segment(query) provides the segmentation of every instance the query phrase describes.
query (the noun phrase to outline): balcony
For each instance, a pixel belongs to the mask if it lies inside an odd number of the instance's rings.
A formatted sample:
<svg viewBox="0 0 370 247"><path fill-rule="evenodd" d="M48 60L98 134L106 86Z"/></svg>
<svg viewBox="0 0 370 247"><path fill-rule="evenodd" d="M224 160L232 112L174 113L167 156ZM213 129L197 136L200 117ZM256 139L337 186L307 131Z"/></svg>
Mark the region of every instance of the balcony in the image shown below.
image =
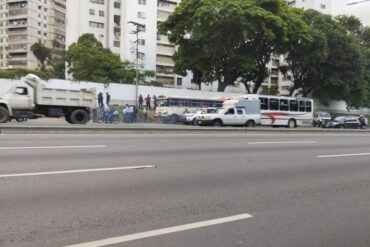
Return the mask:
<svg viewBox="0 0 370 247"><path fill-rule="evenodd" d="M14 28L23 27L27 27L27 19L25 18L21 19L10 20L8 23L8 28Z"/></svg>

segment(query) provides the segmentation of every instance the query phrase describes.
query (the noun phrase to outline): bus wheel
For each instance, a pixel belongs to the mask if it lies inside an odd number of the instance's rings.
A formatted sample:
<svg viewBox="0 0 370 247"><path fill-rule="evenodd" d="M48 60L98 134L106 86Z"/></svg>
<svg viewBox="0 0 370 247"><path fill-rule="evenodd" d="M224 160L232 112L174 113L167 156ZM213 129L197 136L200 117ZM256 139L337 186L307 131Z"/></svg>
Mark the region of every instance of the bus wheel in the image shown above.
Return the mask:
<svg viewBox="0 0 370 247"><path fill-rule="evenodd" d="M218 119L216 119L215 121L214 119L213 125L219 127L223 126L222 125L222 121Z"/></svg>
<svg viewBox="0 0 370 247"><path fill-rule="evenodd" d="M296 125L296 121L294 119L290 119L288 123L288 126L286 127L291 128L296 128L297 126Z"/></svg>
<svg viewBox="0 0 370 247"><path fill-rule="evenodd" d="M252 120L250 120L246 122L246 127L249 128L255 127L255 122Z"/></svg>

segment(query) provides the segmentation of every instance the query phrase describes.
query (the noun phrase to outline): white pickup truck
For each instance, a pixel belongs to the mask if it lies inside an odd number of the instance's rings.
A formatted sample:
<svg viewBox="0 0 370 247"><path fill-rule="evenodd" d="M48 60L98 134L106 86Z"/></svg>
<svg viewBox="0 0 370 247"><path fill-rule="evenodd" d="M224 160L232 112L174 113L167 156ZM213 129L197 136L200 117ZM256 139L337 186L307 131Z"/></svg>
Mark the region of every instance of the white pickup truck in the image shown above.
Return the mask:
<svg viewBox="0 0 370 247"><path fill-rule="evenodd" d="M253 127L261 123L260 104L259 100L250 100L243 99L239 100L229 100L224 102L224 108L217 111L216 113L204 114L199 115L196 120L198 125L206 125L221 126L225 125L236 126L240 126Z"/></svg>
<svg viewBox="0 0 370 247"><path fill-rule="evenodd" d="M18 86L14 85L8 92L0 96L0 123L5 123L13 118L15 119L23 117L36 117L40 116L53 117L59 117L64 116L67 122L74 124L86 124L90 119L90 109L96 105L96 93L95 89L87 89L75 90L47 87L45 83L38 77L30 74L25 77L24 82L27 86Z"/></svg>

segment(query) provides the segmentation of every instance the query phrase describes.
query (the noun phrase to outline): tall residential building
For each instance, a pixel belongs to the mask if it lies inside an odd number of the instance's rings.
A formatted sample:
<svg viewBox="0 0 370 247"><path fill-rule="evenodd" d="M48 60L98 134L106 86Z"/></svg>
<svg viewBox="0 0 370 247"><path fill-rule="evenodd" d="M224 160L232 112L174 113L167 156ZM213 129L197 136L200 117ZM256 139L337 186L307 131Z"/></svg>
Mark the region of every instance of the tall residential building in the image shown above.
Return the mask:
<svg viewBox="0 0 370 247"><path fill-rule="evenodd" d="M66 0L0 0L0 69L19 68L24 68L33 69L38 67L39 65L30 48L34 43L39 42L51 47L54 40L57 42L59 47L63 49L65 45L65 26L66 4Z"/></svg>
<svg viewBox="0 0 370 247"><path fill-rule="evenodd" d="M166 86L173 87L182 86L182 78L172 73L174 64L172 57L175 47L168 42L166 36L158 35L157 25L163 21L171 14L178 4L179 0L84 0L72 1L67 1L67 34L66 43L67 47L78 40L80 36L86 33L92 33L102 43L105 48L109 48L114 53L120 55L121 59L135 62L138 55L140 69L157 71L155 80L161 82ZM135 33L137 27L132 23L138 23L146 27L140 29L137 42L137 37ZM136 45L139 45L138 52L136 55Z"/></svg>

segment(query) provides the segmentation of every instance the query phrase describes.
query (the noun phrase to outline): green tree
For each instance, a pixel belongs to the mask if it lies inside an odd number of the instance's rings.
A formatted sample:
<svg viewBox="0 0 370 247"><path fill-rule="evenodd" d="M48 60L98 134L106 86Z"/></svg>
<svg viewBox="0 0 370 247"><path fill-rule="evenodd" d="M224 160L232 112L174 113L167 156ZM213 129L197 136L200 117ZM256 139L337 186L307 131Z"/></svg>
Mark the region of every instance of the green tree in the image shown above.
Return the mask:
<svg viewBox="0 0 370 247"><path fill-rule="evenodd" d="M367 96L367 87L366 82L362 79L364 71L364 59L360 45L355 34L346 29L346 25L328 15L323 14L313 10L306 10L303 16L304 20L310 27L310 31L313 41L306 41L298 40L292 43L293 44L286 53L287 66L281 68L286 77L293 81L293 85L290 92L292 94L297 90L304 96L310 95L321 100L325 105L331 100L345 100L350 106L361 106Z"/></svg>
<svg viewBox="0 0 370 247"><path fill-rule="evenodd" d="M295 42L309 42L312 38L309 33L309 28L302 18L303 12L297 9L293 9L288 6L287 1L281 0L253 0L253 5L245 11L247 25L245 42L246 46L244 54L253 58L254 64L253 68L244 72L242 76L242 81L249 93L257 93L262 84L269 75L267 67L274 54L278 55L286 53ZM251 86L250 81L254 83Z"/></svg>
<svg viewBox="0 0 370 247"><path fill-rule="evenodd" d="M47 47L40 42L36 42L38 43L34 43L31 47L31 50L38 61L40 62L41 66L41 70L44 71L46 70L46 65L49 61L51 58L51 49Z"/></svg>
<svg viewBox="0 0 370 247"><path fill-rule="evenodd" d="M112 82L119 83L131 84L135 82L136 74L136 68L134 64L128 61L122 61L118 55L112 53L110 50L103 47L102 43L97 40L93 34L84 34L78 39L77 43L73 43L69 48L66 55L66 59L69 67L68 72L73 75L73 79L81 81L91 81L95 82L108 83ZM155 71L140 71L139 76L140 84L145 84L148 77L155 77Z"/></svg>
<svg viewBox="0 0 370 247"><path fill-rule="evenodd" d="M308 28L297 11L291 11L285 0L232 0L228 1L220 0L188 0L182 2L172 15L160 27L160 33L169 35L169 40L178 46L178 51L174 54L175 66L175 72L185 76L188 70L193 72L193 81L199 85L202 82L218 81L218 91L223 91L228 85L232 85L240 78L248 90L256 93L269 74L265 66L270 60L272 54L283 51L293 36L306 39ZM249 81L253 81L253 88L249 88Z"/></svg>
<svg viewBox="0 0 370 247"><path fill-rule="evenodd" d="M246 5L251 5L250 0L235 0L231 1L217 0L189 0L181 2L172 15L160 27L161 33L165 34L169 34L169 40L180 47L173 57L176 63L175 68L175 72L182 75L186 75L187 70L191 70L195 76L193 80L199 85L202 82L218 81L218 91L223 91L229 85L233 85L240 75L241 70L249 70L253 63L249 56L246 56L241 52L245 36L244 31L248 24L244 16L244 10Z"/></svg>

